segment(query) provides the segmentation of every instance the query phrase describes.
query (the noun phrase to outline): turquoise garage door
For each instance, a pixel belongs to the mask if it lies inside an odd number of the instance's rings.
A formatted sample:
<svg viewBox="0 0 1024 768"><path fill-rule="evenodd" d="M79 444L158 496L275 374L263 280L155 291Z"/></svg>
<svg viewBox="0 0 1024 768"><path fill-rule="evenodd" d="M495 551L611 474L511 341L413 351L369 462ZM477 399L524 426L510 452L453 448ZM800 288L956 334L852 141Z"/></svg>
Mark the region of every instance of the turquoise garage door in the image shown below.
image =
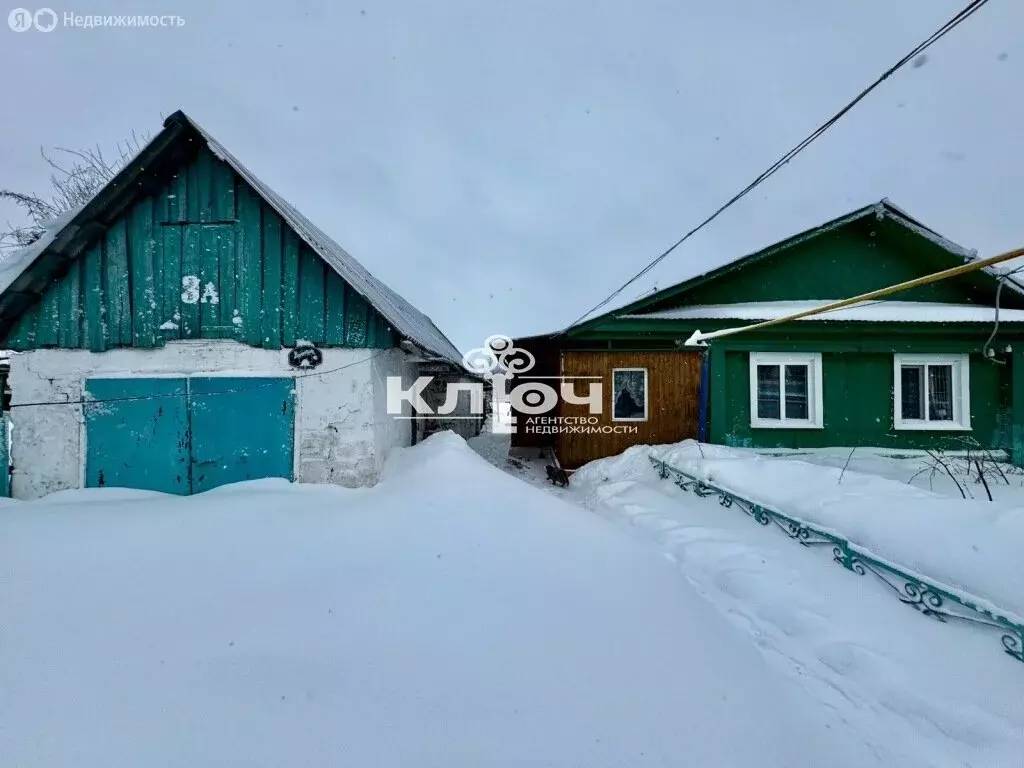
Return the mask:
<svg viewBox="0 0 1024 768"><path fill-rule="evenodd" d="M89 379L86 383L87 401L85 405L86 450L85 487L126 487L182 494L197 493L227 483L270 477L293 478L294 379L253 377L190 377L174 378Z"/></svg>

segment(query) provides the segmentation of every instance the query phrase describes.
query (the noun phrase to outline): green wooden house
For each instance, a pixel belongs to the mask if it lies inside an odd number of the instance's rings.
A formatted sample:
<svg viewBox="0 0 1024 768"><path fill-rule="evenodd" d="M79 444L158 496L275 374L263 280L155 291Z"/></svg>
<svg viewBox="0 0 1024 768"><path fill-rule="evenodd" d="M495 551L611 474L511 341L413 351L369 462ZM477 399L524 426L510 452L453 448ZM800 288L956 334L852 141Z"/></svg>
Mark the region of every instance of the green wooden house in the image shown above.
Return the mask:
<svg viewBox="0 0 1024 768"><path fill-rule="evenodd" d="M620 450L633 443L702 437L712 443L761 448L856 447L963 449L971 445L1004 451L1018 464L1024 463L1024 288L1008 273L988 269L924 286L882 300L711 341L703 352L682 346L694 331L710 332L776 318L964 264L977 255L942 237L885 199L553 335L518 340L548 366L539 374L587 373L605 378L609 411L615 398L614 369L643 367L649 403L638 436L578 444L580 439L518 435L513 440L520 445L552 444L565 450L570 466ZM639 353L651 355L651 364L636 360ZM652 378L655 368L668 383Z"/></svg>
<svg viewBox="0 0 1024 768"><path fill-rule="evenodd" d="M374 277L347 252L241 164L231 153L183 113L175 112L152 141L85 205L52 224L38 241L0 263L0 349L10 351L13 496L28 498L75 487L119 486L187 494L239 480L273 477L356 486L375 482L387 451L415 440L414 420L386 413L387 378L415 379L421 366L461 373L461 354L430 319Z"/></svg>

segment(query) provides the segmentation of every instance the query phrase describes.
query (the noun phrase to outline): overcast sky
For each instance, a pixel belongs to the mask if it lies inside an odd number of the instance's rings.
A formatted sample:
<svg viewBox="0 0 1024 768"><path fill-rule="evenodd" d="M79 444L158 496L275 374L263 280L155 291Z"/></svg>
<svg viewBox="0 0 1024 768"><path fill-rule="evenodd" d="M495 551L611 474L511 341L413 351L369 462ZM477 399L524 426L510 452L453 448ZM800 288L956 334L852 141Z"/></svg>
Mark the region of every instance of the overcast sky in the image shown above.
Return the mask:
<svg viewBox="0 0 1024 768"><path fill-rule="evenodd" d="M557 329L585 311L710 212L964 5L967 0L616 0L432 0L225 2L209 0L84 0L69 7L52 0L57 14L178 14L186 25L172 28L57 28L49 33L0 31L0 76L7 96L0 118L0 185L44 193L48 174L38 147L112 145L132 131L155 133L166 115L180 107L388 284L426 312L464 350L493 333L520 335ZM1024 243L1024 2L994 0L929 51L927 61L892 78L798 159L673 254L623 300L727 261L871 201L887 197L933 228L985 256ZM0 221L16 219L16 210L0 207Z"/></svg>

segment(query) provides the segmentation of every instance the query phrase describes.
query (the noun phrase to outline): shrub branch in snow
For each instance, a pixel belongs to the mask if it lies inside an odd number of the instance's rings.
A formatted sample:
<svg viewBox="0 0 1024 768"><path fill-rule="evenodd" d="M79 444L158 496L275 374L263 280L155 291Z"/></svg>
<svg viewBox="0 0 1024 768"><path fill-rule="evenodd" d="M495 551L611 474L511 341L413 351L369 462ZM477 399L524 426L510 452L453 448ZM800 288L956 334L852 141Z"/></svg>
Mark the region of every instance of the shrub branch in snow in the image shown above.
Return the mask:
<svg viewBox="0 0 1024 768"><path fill-rule="evenodd" d="M1009 474L1020 471L1016 468L1006 466L989 450L970 437L958 441L962 448L960 452L948 454L939 450L925 452L930 460L908 480L908 484L922 474L928 473L931 481L940 471L951 479L964 499L974 498L974 494L970 491L969 482L982 486L989 501L994 500L990 484L1010 485Z"/></svg>

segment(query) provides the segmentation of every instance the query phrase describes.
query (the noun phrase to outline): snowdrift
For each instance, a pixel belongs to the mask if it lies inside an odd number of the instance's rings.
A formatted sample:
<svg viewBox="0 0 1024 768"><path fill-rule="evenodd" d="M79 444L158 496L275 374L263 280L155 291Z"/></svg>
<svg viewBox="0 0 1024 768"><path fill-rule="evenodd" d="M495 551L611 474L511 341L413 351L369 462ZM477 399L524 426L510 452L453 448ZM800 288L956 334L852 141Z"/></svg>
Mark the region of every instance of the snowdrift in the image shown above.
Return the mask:
<svg viewBox="0 0 1024 768"><path fill-rule="evenodd" d="M687 473L730 490L743 497L832 530L882 558L1011 612L1013 619L1024 624L1024 592L1019 579L1021 553L1024 549L1024 509L1008 503L955 499L886 478L810 463L794 458L764 457L749 451L687 441L676 445L633 447L620 456L587 465L574 475L573 484L585 489L609 479L650 477L654 471L647 457L652 455Z"/></svg>
<svg viewBox="0 0 1024 768"><path fill-rule="evenodd" d="M682 581L660 554L598 517L505 475L478 458L453 434L441 434L392 458L378 487L355 490L258 481L189 498L82 492L0 509L0 691L0 764L24 766L419 766L687 766L715 768L878 765L859 737L763 660L753 645Z"/></svg>

